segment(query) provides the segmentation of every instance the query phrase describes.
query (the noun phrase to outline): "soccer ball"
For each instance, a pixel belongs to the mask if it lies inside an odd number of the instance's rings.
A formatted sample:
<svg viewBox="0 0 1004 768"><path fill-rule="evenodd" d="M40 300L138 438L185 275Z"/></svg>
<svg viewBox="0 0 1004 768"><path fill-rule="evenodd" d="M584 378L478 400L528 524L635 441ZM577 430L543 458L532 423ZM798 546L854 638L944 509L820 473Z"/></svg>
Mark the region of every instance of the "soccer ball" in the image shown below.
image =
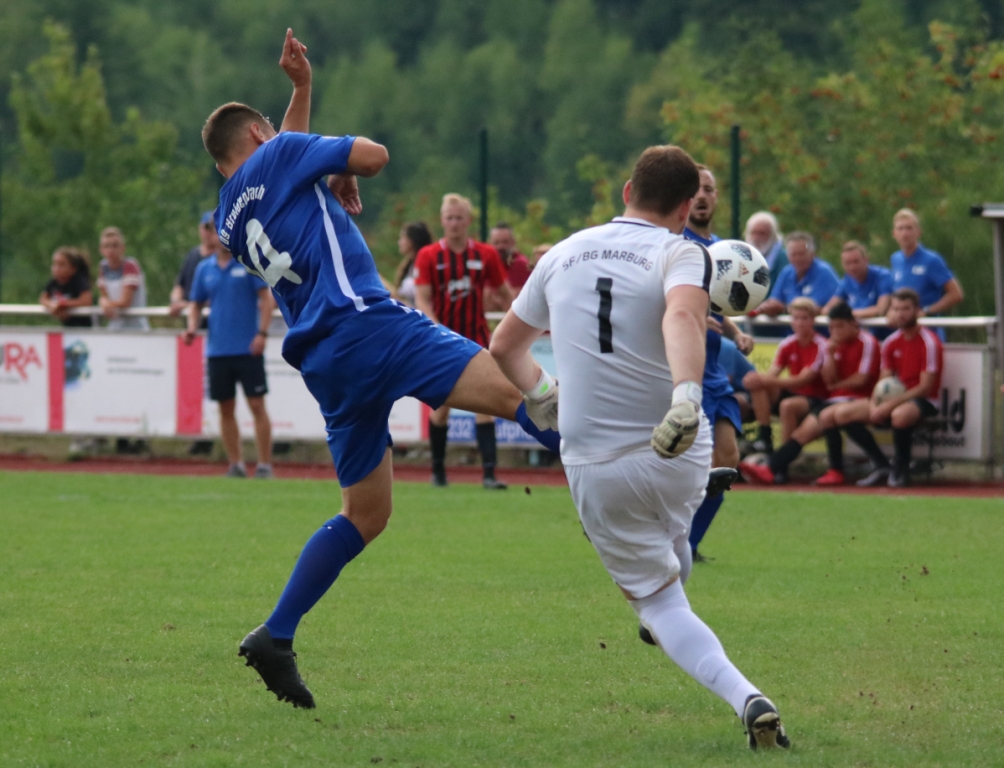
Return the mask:
<svg viewBox="0 0 1004 768"><path fill-rule="evenodd" d="M748 313L760 305L767 296L770 286L770 272L764 257L756 248L738 240L723 240L712 244L708 250L713 262L713 273L710 288L711 311L728 316L738 316Z"/></svg>
<svg viewBox="0 0 1004 768"><path fill-rule="evenodd" d="M894 376L890 376L878 381L874 388L872 397L875 405L880 405L885 402L901 395L906 392L906 387L899 379Z"/></svg>

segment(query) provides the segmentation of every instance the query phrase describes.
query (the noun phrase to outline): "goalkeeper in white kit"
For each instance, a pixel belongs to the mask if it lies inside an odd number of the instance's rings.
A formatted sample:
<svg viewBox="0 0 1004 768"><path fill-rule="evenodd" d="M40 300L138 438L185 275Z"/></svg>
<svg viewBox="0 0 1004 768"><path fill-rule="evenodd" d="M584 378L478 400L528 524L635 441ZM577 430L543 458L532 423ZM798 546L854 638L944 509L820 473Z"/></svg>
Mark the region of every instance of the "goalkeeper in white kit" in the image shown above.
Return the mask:
<svg viewBox="0 0 1004 768"><path fill-rule="evenodd" d="M680 237L699 186L699 170L688 154L676 146L649 147L640 157L624 190L625 214L606 224L579 232L552 248L543 258L493 336L490 351L507 377L524 392L528 414L542 429L560 425L562 462L584 530L616 584L663 651L693 678L729 703L744 723L751 749L790 745L776 708L730 661L715 634L692 612L683 588L692 566L688 534L693 515L704 497L713 452L710 427L700 408L711 261L705 247ZM531 343L549 329L561 388L529 356Z"/></svg>

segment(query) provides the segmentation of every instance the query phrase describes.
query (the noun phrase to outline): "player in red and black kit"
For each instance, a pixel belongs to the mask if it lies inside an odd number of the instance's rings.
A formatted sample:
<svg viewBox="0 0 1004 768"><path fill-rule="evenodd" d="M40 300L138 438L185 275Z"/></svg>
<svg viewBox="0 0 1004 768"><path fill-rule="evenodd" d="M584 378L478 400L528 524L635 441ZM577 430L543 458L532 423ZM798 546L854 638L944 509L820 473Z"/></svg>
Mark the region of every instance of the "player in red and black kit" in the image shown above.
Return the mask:
<svg viewBox="0 0 1004 768"><path fill-rule="evenodd" d="M508 308L513 298L505 282L506 270L497 251L490 245L476 242L468 236L472 209L470 201L460 195L448 194L443 199L440 216L445 238L419 250L415 263L416 307L433 320L487 348L490 336L485 314L485 293L497 306ZM432 481L435 486L446 486L445 458L450 408L445 406L431 412L429 428L433 475ZM497 453L494 418L476 414L476 438L482 458L484 487L490 489L505 489L506 485L494 478Z"/></svg>

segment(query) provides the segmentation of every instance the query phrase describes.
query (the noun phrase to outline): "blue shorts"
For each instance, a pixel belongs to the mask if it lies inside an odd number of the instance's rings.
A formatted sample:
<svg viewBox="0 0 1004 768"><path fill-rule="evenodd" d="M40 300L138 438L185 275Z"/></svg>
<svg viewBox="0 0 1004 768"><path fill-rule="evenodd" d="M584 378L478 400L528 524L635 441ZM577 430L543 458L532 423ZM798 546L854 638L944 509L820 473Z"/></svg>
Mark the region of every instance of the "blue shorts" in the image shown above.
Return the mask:
<svg viewBox="0 0 1004 768"><path fill-rule="evenodd" d="M410 395L437 409L442 405L471 359L484 348L433 322L417 311L388 300L374 305L341 324L327 337L306 352L300 370L308 389L318 402L326 423L327 441L341 486L348 487L362 480L380 464L391 441L388 420L394 402Z"/></svg>
<svg viewBox="0 0 1004 768"><path fill-rule="evenodd" d="M702 399L702 409L713 427L720 420L727 420L732 423L738 435L742 435L742 427L741 414L738 403L730 391L729 393L719 396L705 395Z"/></svg>

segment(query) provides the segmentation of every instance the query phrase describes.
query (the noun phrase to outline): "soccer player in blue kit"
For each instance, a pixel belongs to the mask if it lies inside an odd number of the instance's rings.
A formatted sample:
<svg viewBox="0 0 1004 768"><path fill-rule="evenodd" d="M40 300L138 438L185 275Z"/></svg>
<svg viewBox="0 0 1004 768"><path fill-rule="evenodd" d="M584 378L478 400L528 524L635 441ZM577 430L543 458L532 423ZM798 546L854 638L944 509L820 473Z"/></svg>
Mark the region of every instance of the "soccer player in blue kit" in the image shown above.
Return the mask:
<svg viewBox="0 0 1004 768"><path fill-rule="evenodd" d="M740 461L736 436L742 432L741 414L726 373L719 363L719 356L723 334L735 342L740 352L747 354L753 349L753 338L739 330L731 320L713 312L707 322L705 367L702 383L703 392L702 408L713 428L713 442L712 477L706 497L694 515L689 538L694 562L701 562L705 559L698 553L698 547L724 500L724 490L730 486L728 481L723 486L716 483L715 474L725 478L735 477L735 473L721 473L722 469L736 467ZM700 165L700 186L682 236L707 248L721 239L711 232L711 224L715 211L718 197L716 180L711 170Z"/></svg>
<svg viewBox="0 0 1004 768"><path fill-rule="evenodd" d="M289 327L282 355L301 375L325 416L328 443L342 488L342 512L324 524L308 541L271 616L240 643L240 652L278 698L311 709L315 700L298 673L292 643L297 624L332 585L344 566L385 529L392 510L392 469L388 418L394 401L412 395L434 408L444 405L515 420L550 449L558 451L556 382L544 373L535 388L522 395L503 375L484 348L434 323L415 310L391 299L382 285L371 254L350 215L362 211L355 177L376 175L389 160L386 148L365 138L308 136L311 74L305 48L287 31L281 62L295 88L279 134L259 111L239 103L227 103L210 114L202 133L203 143L225 178L216 219L221 242L249 270L268 282Z"/></svg>

